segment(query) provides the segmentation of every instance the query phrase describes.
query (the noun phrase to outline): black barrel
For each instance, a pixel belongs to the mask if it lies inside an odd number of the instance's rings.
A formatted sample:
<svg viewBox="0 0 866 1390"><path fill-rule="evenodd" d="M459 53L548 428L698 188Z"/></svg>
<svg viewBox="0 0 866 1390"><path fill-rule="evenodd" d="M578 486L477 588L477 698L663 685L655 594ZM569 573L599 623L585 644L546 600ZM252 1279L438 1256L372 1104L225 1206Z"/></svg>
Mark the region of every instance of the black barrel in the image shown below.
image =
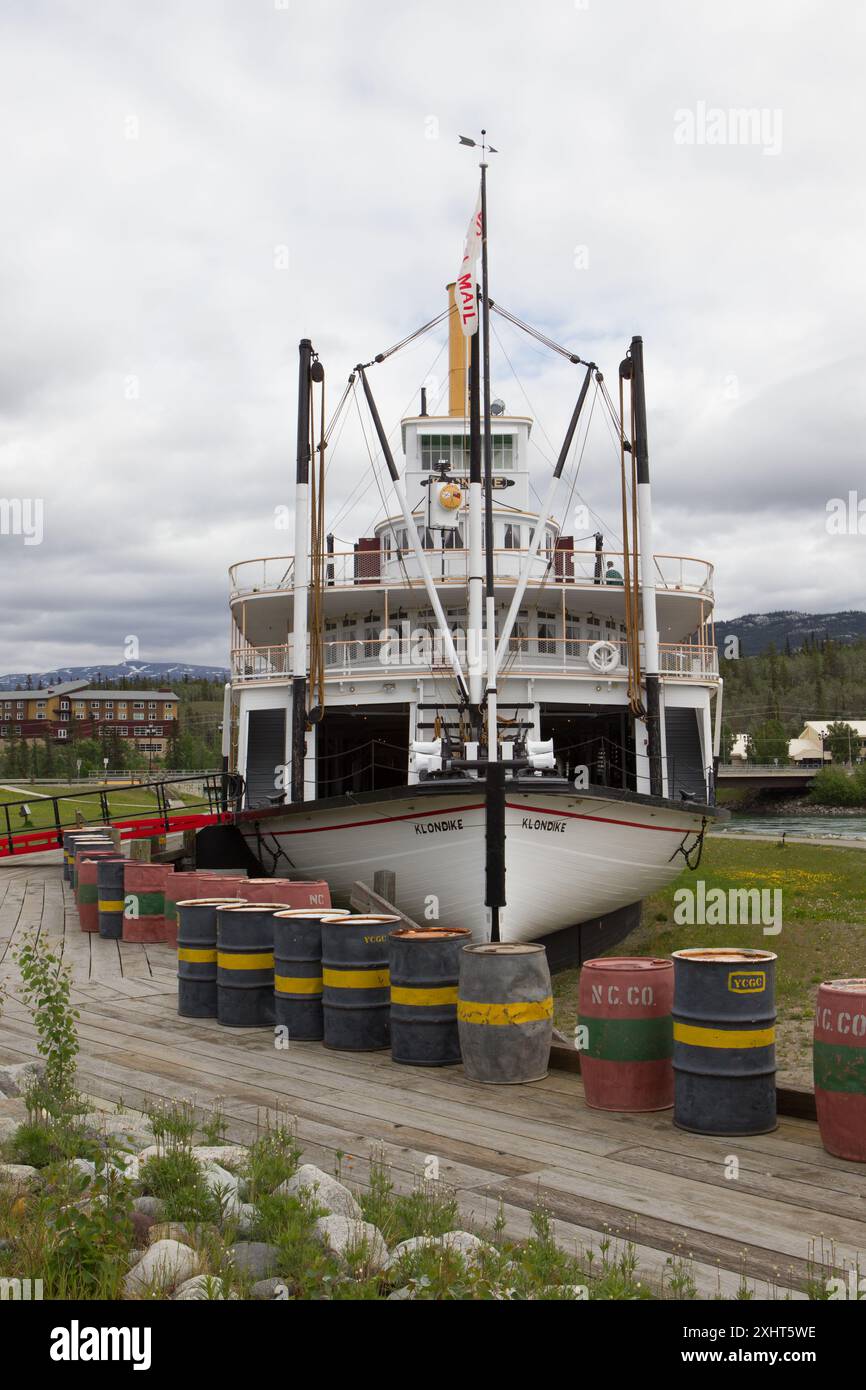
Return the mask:
<svg viewBox="0 0 866 1390"><path fill-rule="evenodd" d="M76 839L89 840L96 838L102 839L107 837L112 845L113 842L105 827L79 827L64 831L62 836L63 850L63 876L66 881L73 882L74 844Z"/></svg>
<svg viewBox="0 0 866 1390"><path fill-rule="evenodd" d="M345 917L345 913L327 909L302 908L277 911L273 917L274 949L274 1023L287 1029L290 1041L319 1041L324 1037L321 922L332 917Z"/></svg>
<svg viewBox="0 0 866 1390"><path fill-rule="evenodd" d="M402 920L395 915L371 914L353 916L347 915L322 921L323 1013L325 1047L336 1050L367 1051L386 1049L389 1043L390 990L388 932Z"/></svg>
<svg viewBox="0 0 866 1390"><path fill-rule="evenodd" d="M694 948L674 952L673 1055L675 1094L673 1120L679 1128L700 1134L742 1136L767 1133L777 1128L775 1076L775 954L767 951L732 948Z"/></svg>
<svg viewBox="0 0 866 1390"><path fill-rule="evenodd" d="M537 943L489 943L462 946L458 995L458 1023L461 1049L467 1078L489 1084L518 1084L540 1080L547 1074L552 1037L553 1005L551 982L545 947Z"/></svg>
<svg viewBox="0 0 866 1390"><path fill-rule="evenodd" d="M181 900L177 903L178 917L178 1014L183 1017L200 1018L217 1018L217 928L216 915L218 907L231 903L237 903L237 899L202 898Z"/></svg>
<svg viewBox="0 0 866 1390"><path fill-rule="evenodd" d="M220 906L217 911L217 1017L220 1024L229 1027L272 1027L274 1023L274 941L273 920L275 912L284 909L285 904L236 903Z"/></svg>
<svg viewBox="0 0 866 1390"><path fill-rule="evenodd" d="M401 1064L432 1067L458 1064L461 1059L457 1018L458 983L461 948L472 938L469 930L438 928L400 928L390 934L390 1027L392 1060Z"/></svg>
<svg viewBox="0 0 866 1390"><path fill-rule="evenodd" d="M111 858L102 859L97 862L97 894L98 928L99 936L105 939L121 939L124 910L124 873L125 859L119 855Z"/></svg>

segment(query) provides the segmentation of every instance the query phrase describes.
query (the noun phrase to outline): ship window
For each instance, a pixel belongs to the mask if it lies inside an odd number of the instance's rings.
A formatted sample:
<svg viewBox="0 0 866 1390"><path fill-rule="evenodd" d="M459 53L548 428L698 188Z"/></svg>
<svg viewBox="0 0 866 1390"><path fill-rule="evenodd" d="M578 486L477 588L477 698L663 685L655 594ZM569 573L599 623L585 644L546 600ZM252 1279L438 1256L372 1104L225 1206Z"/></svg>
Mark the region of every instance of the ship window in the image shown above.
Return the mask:
<svg viewBox="0 0 866 1390"><path fill-rule="evenodd" d="M521 527L513 523L506 523L504 527L504 549L509 549L516 550L521 548Z"/></svg>
<svg viewBox="0 0 866 1390"><path fill-rule="evenodd" d="M461 529L458 527L451 530L443 530L443 549L464 549L464 542Z"/></svg>
<svg viewBox="0 0 866 1390"><path fill-rule="evenodd" d="M494 435L492 442L493 466L495 470L513 470L516 466L514 445L515 437L511 435Z"/></svg>
<svg viewBox="0 0 866 1390"><path fill-rule="evenodd" d="M538 655L556 655L556 617L555 613L538 611Z"/></svg>

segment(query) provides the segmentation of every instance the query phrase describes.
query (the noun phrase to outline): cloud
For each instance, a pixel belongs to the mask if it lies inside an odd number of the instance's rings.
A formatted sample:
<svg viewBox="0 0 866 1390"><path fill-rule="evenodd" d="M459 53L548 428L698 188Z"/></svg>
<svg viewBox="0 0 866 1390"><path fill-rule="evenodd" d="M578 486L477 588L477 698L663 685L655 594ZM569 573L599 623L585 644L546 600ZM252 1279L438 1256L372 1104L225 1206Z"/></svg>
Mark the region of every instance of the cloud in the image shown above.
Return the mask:
<svg viewBox="0 0 866 1390"><path fill-rule="evenodd" d="M826 534L826 500L864 485L859 394L864 273L856 182L863 19L853 10L829 26L818 3L733 3L715 11L687 5L590 4L443 3L427 11L383 0L370 7L330 0L315 7L213 0L137 7L95 0L91 4L35 3L4 18L0 115L6 139L0 285L8 327L0 344L0 465L3 495L44 499L45 543L0 536L0 670L115 659L125 634L139 634L143 659L226 660L226 567L235 559L288 549L273 508L292 499L297 340L309 334L326 362L332 404L350 370L437 312L456 266L477 175L474 155L455 142L487 120L497 146L490 177L492 294L505 305L600 364L615 395L617 365L634 331L645 337L658 549L715 559L720 610L727 614L777 607L823 610L863 606L864 540ZM493 387L512 407L537 413L537 488L562 433L578 386L575 370L497 322ZM768 156L759 145L676 145L675 112L700 104L781 112L781 152ZM382 505L354 415L331 456L328 510L332 523L366 477L337 534L364 534ZM390 429L432 368L445 381L441 334L375 369L375 391ZM615 452L598 416L581 467L579 488L616 534Z"/></svg>

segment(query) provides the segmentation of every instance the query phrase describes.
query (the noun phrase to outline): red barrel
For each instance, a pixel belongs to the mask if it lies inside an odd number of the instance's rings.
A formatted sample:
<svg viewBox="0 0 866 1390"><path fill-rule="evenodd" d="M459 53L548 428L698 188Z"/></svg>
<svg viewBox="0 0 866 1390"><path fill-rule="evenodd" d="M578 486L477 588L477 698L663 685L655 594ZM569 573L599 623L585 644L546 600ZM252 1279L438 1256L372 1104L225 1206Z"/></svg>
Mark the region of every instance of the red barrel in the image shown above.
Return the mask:
<svg viewBox="0 0 866 1390"><path fill-rule="evenodd" d="M278 878L245 879L243 895L249 902L269 902L281 904L288 908L300 908L326 909L331 906L331 902L328 884L324 881L303 881Z"/></svg>
<svg viewBox="0 0 866 1390"><path fill-rule="evenodd" d="M162 942L166 941L164 907L165 880L169 869L166 865L130 861L125 865L124 878L124 910L122 940L130 942Z"/></svg>
<svg viewBox="0 0 866 1390"><path fill-rule="evenodd" d="M582 966L579 985L579 1023L587 1031L579 1040L581 1047L581 1072L587 1106L612 1111L652 1111L673 1107L674 1097L672 1008L675 972L671 960L645 957L591 959Z"/></svg>
<svg viewBox="0 0 866 1390"><path fill-rule="evenodd" d="M76 893L80 930L84 932L98 932L98 922L97 861L104 858L118 858L117 851L113 849L93 850L83 852L77 863L77 886Z"/></svg>
<svg viewBox="0 0 866 1390"><path fill-rule="evenodd" d="M824 1147L830 1154L853 1161L866 1162L866 978L851 978L824 982L818 987L813 1048L814 1089L819 1130Z"/></svg>

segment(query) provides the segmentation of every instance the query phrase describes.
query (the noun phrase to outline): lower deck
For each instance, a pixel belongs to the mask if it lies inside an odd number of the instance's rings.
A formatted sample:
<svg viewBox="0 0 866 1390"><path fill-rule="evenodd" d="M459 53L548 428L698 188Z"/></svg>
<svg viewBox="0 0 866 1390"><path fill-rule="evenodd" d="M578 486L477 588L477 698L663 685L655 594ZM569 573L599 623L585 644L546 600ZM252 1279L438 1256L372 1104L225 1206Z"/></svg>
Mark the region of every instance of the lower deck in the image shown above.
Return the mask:
<svg viewBox="0 0 866 1390"><path fill-rule="evenodd" d="M501 1205L511 1233L528 1233L533 1209L541 1200L555 1219L557 1237L563 1246L615 1253L631 1242L643 1280L680 1298L692 1281L699 1297L734 1297L743 1280L758 1298L796 1293L839 1268L866 1267L866 1176L861 1165L835 1159L823 1150L815 1123L785 1117L772 1135L732 1140L687 1135L673 1128L669 1112L641 1115L607 1114L585 1108L579 1076L557 1070L531 1086L493 1088L469 1082L460 1067L431 1071L394 1066L388 1054L337 1054L311 1042L276 1051L269 1031L232 1033L214 1024L177 1018L174 951L165 945L114 943L80 932L74 904L58 863L0 868L0 980L10 992L0 1017L0 1062L22 1061L36 1055L36 1036L27 1011L13 996L18 978L12 952L30 930L54 941L73 971L75 1003L80 1012L80 1086L106 1103L139 1107L158 1098L192 1097L204 1111L220 1103L231 1141L250 1142L269 1112L293 1121L306 1159L363 1185L372 1159L383 1152L397 1186L410 1191L431 1156L438 1158L440 1179L455 1188L466 1223L492 1224ZM739 1178L725 1177L731 1154L739 1160Z"/></svg>

